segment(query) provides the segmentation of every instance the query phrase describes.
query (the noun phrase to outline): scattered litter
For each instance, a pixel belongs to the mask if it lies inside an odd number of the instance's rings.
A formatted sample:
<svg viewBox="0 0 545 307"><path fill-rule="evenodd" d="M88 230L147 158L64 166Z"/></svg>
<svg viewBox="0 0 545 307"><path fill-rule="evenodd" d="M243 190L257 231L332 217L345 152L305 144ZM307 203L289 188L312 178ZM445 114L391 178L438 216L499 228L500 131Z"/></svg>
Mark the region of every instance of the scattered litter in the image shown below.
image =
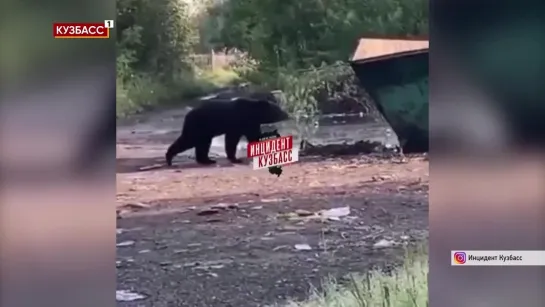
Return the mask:
<svg viewBox="0 0 545 307"><path fill-rule="evenodd" d="M116 234L122 234L124 231L124 229L116 229Z"/></svg>
<svg viewBox="0 0 545 307"><path fill-rule="evenodd" d="M141 250L137 253L141 254L148 253L152 251L148 249L143 249L145 250Z"/></svg>
<svg viewBox="0 0 545 307"><path fill-rule="evenodd" d="M116 244L117 247L124 247L131 246L135 244L135 241L128 240L130 241L124 241Z"/></svg>
<svg viewBox="0 0 545 307"><path fill-rule="evenodd" d="M120 267L122 263L121 261L116 261L116 267Z"/></svg>
<svg viewBox="0 0 545 307"><path fill-rule="evenodd" d="M289 248L289 246L287 245L279 245L281 246L277 246L271 250L276 251Z"/></svg>
<svg viewBox="0 0 545 307"><path fill-rule="evenodd" d="M372 246L375 248L386 248L391 247L396 244L395 243L395 242L390 240L381 239Z"/></svg>
<svg viewBox="0 0 545 307"><path fill-rule="evenodd" d="M329 209L327 210L323 210L320 212L322 216L328 219L335 220L339 220L341 216L342 217L347 216L350 214L350 207L348 206L344 206L346 207L341 207Z"/></svg>
<svg viewBox="0 0 545 307"><path fill-rule="evenodd" d="M410 240L410 236L404 235L403 234L400 238L400 239L405 241Z"/></svg>
<svg viewBox="0 0 545 307"><path fill-rule="evenodd" d="M116 293L116 301L126 301L124 302L140 300L147 298L143 295L138 293L132 292L128 290L117 290Z"/></svg>
<svg viewBox="0 0 545 307"><path fill-rule="evenodd" d="M294 246L296 250L312 250L312 247L310 245L306 244L297 244Z"/></svg>
<svg viewBox="0 0 545 307"><path fill-rule="evenodd" d="M251 207L251 209L256 210L264 209L263 208L263 206L253 206L255 207Z"/></svg>
<svg viewBox="0 0 545 307"><path fill-rule="evenodd" d="M208 261L200 262L191 262L183 264L183 267L194 267L195 269L206 270L215 269L219 269L223 268L226 264L229 264L233 262L233 261L229 259L228 259L223 260Z"/></svg>

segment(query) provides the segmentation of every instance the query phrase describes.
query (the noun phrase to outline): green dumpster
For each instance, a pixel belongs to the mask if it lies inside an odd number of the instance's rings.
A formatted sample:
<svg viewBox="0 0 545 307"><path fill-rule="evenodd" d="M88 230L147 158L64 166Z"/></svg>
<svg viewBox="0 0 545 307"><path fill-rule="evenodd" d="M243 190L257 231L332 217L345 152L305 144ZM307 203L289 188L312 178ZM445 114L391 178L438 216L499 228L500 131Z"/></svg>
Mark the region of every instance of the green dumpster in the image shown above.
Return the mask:
<svg viewBox="0 0 545 307"><path fill-rule="evenodd" d="M428 83L429 73L428 69L429 49L413 50L369 58L351 60L351 65L361 84L367 91L376 104L378 109L390 125L396 134L405 153L425 152L429 151L429 114Z"/></svg>

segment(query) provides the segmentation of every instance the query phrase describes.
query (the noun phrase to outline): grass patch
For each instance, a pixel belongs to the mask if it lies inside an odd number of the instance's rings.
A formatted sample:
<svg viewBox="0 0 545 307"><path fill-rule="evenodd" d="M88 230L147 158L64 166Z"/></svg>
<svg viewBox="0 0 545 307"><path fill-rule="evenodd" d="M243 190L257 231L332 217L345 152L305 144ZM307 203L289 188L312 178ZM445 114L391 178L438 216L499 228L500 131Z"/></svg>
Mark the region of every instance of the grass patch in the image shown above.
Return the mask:
<svg viewBox="0 0 545 307"><path fill-rule="evenodd" d="M240 76L234 70L219 68L212 70L206 70L201 72L197 75L200 80L210 83L213 86L217 88L221 88L233 85L240 80Z"/></svg>
<svg viewBox="0 0 545 307"><path fill-rule="evenodd" d="M137 75L133 76L127 81L117 80L117 88L116 103L117 109L116 113L117 117L121 118L140 113L147 110L162 106L179 106L183 105L188 101L197 97L206 95L215 90L232 85L239 81L239 77L237 73L231 70L225 69L217 69L215 70L199 71L193 76L186 76L182 75L177 77L169 84L163 84L151 77L144 75Z"/></svg>
<svg viewBox="0 0 545 307"><path fill-rule="evenodd" d="M399 307L426 307L429 305L428 300L428 256L426 248L417 248L419 249L408 252L406 258L404 265L390 274L386 274L379 271L374 271L362 276L352 276L349 282L345 285L340 285L334 280L326 282L323 291L319 291L315 290L307 301L301 302L292 302L282 305L282 307Z"/></svg>

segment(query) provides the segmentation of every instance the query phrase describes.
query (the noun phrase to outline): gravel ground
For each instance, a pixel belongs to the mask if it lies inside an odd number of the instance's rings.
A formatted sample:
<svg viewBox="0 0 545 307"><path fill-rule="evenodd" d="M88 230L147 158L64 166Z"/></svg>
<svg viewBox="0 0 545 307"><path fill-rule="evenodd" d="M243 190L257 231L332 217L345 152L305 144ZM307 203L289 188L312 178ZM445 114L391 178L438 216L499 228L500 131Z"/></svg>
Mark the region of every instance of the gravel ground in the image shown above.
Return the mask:
<svg viewBox="0 0 545 307"><path fill-rule="evenodd" d="M143 296L131 301L122 301L118 296L118 306L176 306L237 307L264 306L291 298L304 300L312 286L319 286L321 281L329 276L341 278L352 272L364 272L374 267L387 268L397 264L402 254L402 245L427 238L428 220L428 163L425 157L411 157L404 160L362 156L322 159L302 159L301 163L285 166L283 175L277 178L266 171L253 171L248 165L232 165L221 159L216 167L200 168L182 155L173 169L156 165L164 161L161 152L166 145L156 143L157 136L139 131L139 127L148 127L153 124L118 127L117 209L119 213L117 242L118 291L126 290Z"/></svg>

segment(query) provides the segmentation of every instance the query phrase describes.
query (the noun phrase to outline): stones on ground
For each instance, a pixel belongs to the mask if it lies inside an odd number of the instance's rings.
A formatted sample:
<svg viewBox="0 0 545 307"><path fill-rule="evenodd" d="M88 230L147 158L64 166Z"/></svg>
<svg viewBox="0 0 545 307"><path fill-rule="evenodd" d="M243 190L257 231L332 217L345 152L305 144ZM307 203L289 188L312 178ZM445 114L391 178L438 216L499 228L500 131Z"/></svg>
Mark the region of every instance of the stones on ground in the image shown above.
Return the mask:
<svg viewBox="0 0 545 307"><path fill-rule="evenodd" d="M116 247L124 247L133 246L135 243L135 241L129 240L128 241L124 241L116 244Z"/></svg>
<svg viewBox="0 0 545 307"><path fill-rule="evenodd" d="M142 300L146 298L146 296L145 295L130 291L131 290L117 290L116 293L116 301L130 302L131 301Z"/></svg>
<svg viewBox="0 0 545 307"><path fill-rule="evenodd" d="M116 228L116 234L122 234L124 231L124 229L122 229L118 228L117 230Z"/></svg>
<svg viewBox="0 0 545 307"><path fill-rule="evenodd" d="M263 209L263 206L259 205L260 206L254 206L250 208L253 210L259 210Z"/></svg>
<svg viewBox="0 0 545 307"><path fill-rule="evenodd" d="M295 244L294 246L296 250L301 251L307 251L312 250L312 247L310 245L306 244Z"/></svg>

